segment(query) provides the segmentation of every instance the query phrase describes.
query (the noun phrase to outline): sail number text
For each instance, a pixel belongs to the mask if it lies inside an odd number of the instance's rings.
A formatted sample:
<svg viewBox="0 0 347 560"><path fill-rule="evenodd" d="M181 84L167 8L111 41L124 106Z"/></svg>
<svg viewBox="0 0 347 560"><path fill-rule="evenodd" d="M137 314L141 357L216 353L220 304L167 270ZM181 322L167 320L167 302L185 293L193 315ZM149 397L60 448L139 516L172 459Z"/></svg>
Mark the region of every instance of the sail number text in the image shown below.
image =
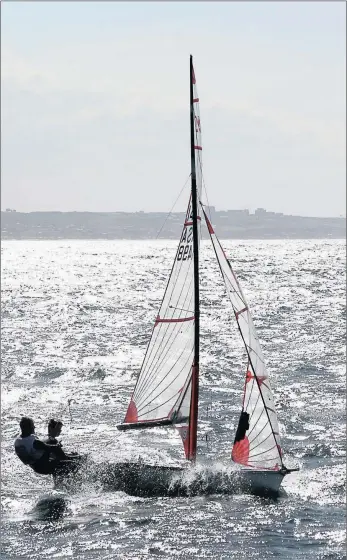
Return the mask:
<svg viewBox="0 0 347 560"><path fill-rule="evenodd" d="M189 228L185 228L181 239L180 244L178 251L177 257L177 261L183 260L183 261L187 260L192 259L193 253L192 243L193 235L193 228L191 227Z"/></svg>

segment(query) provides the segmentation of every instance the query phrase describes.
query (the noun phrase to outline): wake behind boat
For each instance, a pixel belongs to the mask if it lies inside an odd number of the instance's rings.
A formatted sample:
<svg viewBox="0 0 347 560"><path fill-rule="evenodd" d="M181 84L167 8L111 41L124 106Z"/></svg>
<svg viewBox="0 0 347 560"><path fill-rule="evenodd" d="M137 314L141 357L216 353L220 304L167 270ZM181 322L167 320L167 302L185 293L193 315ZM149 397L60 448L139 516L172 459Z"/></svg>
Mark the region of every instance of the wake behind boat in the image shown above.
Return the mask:
<svg viewBox="0 0 347 560"><path fill-rule="evenodd" d="M175 427L181 436L187 461L193 466L196 462L199 394L200 354L199 242L202 217L205 221L245 350L246 371L243 394L242 409L231 455L232 462L240 466L239 477L245 488L252 492L277 492L285 475L292 471L284 467L277 416L271 388L261 348L247 303L238 280L201 203L202 187L202 147L199 102L192 56L190 60L190 125L191 191L181 236L169 279L135 387L123 423L117 426L118 430L141 429L157 427Z"/></svg>

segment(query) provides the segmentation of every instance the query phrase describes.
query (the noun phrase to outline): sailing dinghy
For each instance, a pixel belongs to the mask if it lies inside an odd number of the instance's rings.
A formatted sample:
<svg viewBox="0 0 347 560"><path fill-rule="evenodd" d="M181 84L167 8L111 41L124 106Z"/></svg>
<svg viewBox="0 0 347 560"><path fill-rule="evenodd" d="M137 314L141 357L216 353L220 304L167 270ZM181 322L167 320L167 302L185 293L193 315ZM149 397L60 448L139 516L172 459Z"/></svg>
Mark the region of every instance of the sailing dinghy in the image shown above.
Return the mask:
<svg viewBox="0 0 347 560"><path fill-rule="evenodd" d="M179 243L163 299L155 321L142 366L123 423L117 426L118 430L141 429L168 426L174 426L181 433L186 459L193 465L196 461L200 370L199 357L200 322L199 295L199 245L201 222L204 218L246 352L247 364L243 394L242 409L231 455L232 461L240 466L239 476L252 492L277 492L285 475L292 471L284 467L276 409L263 356L249 308L237 278L208 218L200 202L202 189L202 150L199 102L192 56L190 60L190 108L191 192Z"/></svg>

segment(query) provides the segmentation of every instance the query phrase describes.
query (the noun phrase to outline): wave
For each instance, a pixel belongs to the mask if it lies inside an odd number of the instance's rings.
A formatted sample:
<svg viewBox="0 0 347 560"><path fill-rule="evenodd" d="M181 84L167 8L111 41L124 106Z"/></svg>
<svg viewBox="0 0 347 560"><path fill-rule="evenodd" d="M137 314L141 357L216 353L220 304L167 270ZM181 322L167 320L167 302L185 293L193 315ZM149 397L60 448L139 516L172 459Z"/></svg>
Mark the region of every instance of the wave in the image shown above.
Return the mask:
<svg viewBox="0 0 347 560"><path fill-rule="evenodd" d="M86 463L82 469L72 476L54 480L56 488L77 491L83 486L96 485L107 491L115 491L124 492L129 495L140 497L188 497L201 495L224 494L233 494L242 493L249 490L245 481L240 475L240 470L222 465L187 467L154 465L147 464L140 462L106 463ZM285 493L281 489L281 494ZM260 495L260 491L255 492Z"/></svg>

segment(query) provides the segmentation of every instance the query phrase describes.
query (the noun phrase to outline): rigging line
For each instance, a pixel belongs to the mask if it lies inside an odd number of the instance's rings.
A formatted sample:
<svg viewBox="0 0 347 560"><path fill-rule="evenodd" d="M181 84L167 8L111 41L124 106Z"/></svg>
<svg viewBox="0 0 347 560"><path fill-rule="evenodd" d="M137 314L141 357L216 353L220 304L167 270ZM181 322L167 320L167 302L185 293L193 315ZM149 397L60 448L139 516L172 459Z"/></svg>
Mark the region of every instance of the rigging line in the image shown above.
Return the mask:
<svg viewBox="0 0 347 560"><path fill-rule="evenodd" d="M146 362L149 358L149 353L151 354L150 350L154 332L154 330L156 327L156 323L154 323L149 341L148 342L145 355L143 360L137 380L134 388L132 394L131 399L135 396L137 390L139 389L143 382L143 380L140 381L141 377L141 373L145 366ZM178 254L180 243L179 243L176 251L174 261L172 265L168 281L165 290L160 309L160 311L165 299L173 272L175 267L176 261ZM154 343L157 338L159 334L159 329L155 334ZM182 230L180 241L182 240L184 230ZM189 204L188 207L189 210Z"/></svg>
<svg viewBox="0 0 347 560"><path fill-rule="evenodd" d="M181 288L181 292L176 299L177 303L181 302L182 294L184 294L186 284L186 280L189 276L190 271L191 267L191 263L189 263L189 267L186 274L186 278ZM175 342L177 337L175 337L175 329L173 329L169 338L166 342L164 348L167 347L170 341L170 338L173 338L171 344L167 350L166 354L168 353ZM149 367L152 368L157 354L160 348L158 348L155 354ZM146 385L149 381L153 376L154 372L153 371L152 375L148 374L147 375ZM184 300L183 304L185 304L187 299L189 296L189 292L186 291ZM163 363L165 356L161 356L161 363ZM191 209L191 201L190 199L189 212ZM155 365L158 366L158 360ZM142 385L141 389L143 390L144 386ZM179 331L182 332L181 328L179 328ZM173 286L172 292L175 290ZM180 359L178 358L177 362ZM178 282L178 277L177 280ZM180 316L181 318L181 313Z"/></svg>
<svg viewBox="0 0 347 560"><path fill-rule="evenodd" d="M170 335L167 339L164 346L158 346L157 350L149 367L147 371L139 392L135 395L142 397L148 386L152 381L158 373L158 369L160 369L165 362L168 355L179 335L183 331L180 329L185 329L185 332L189 332L191 326L188 322L185 327L179 323L175 323ZM170 323L166 323L166 330L164 336L166 335L170 326ZM157 361L154 360L158 353ZM163 325L160 323L159 328ZM158 354L159 350L162 352ZM165 354L163 353L166 348Z"/></svg>
<svg viewBox="0 0 347 560"><path fill-rule="evenodd" d="M181 190L173 205L171 209L167 215L155 239L159 239L158 238L165 225L167 221L178 201L180 197L190 178L191 174L192 173L190 173Z"/></svg>
<svg viewBox="0 0 347 560"><path fill-rule="evenodd" d="M205 181L204 176L202 169L202 160L201 162L201 174L203 187L206 195L206 198L208 206L209 211L208 209L209 218L212 224L212 220L211 209L209 201L208 194ZM200 155L199 153L199 157L200 159Z"/></svg>
<svg viewBox="0 0 347 560"><path fill-rule="evenodd" d="M148 363L150 351L148 355L152 341L154 328L157 327L155 323L152 329L152 333L149 341L144 359L137 382L135 386L132 394L132 398L133 398L137 390L141 390L141 386L143 385L144 379L139 383L141 375L141 371L143 371L146 362ZM164 295L162 302L162 305L165 298L168 289L170 285L170 280L172 275L174 271L175 266L180 244L179 244L177 249L175 259L171 271ZM191 197L190 195L186 216L186 220L190 217L191 211ZM190 174L181 191L182 192L189 179L191 175ZM181 242L184 230L183 229L180 241ZM171 296L174 289L172 285ZM157 333L156 340L159 333L159 328ZM177 276L179 274L177 270ZM171 209L170 213L173 211ZM160 231L157 236L158 237Z"/></svg>
<svg viewBox="0 0 347 560"><path fill-rule="evenodd" d="M177 379L184 370L189 362L191 362L191 357L193 350L192 350L185 363L182 367L181 369L176 376L176 377L172 379L168 385L163 388L160 392L153 396L151 393L151 397L152 397L150 401L145 401L144 400L145 404L141 403L137 407L138 412L150 404L156 399L162 395ZM178 359L166 375L157 386L158 387L164 380L177 363L178 361Z"/></svg>
<svg viewBox="0 0 347 560"><path fill-rule="evenodd" d="M183 225L181 235L178 244L176 253L167 284L166 290L164 296L162 300L160 310L166 298L170 302L178 280L182 267L185 261L181 260L179 265L176 263L180 262L177 259L179 251L182 241L184 235L186 231L187 226ZM185 218L185 222L188 221L188 217L190 210L189 211L189 204L188 207ZM191 263L189 263L188 271L190 269Z"/></svg>
<svg viewBox="0 0 347 560"><path fill-rule="evenodd" d="M171 289L171 294L169 290L164 296L162 302L161 306L165 299L171 300L175 288L184 263L183 259L182 258L179 265L177 265L178 261L177 260L179 250L182 242L183 236L185 234L187 226L183 225L182 230L181 236L178 243L177 250L171 272L170 276L168 281L167 290ZM188 207L185 219L185 223L189 219L188 214L189 216L189 207ZM188 271L190 268L192 263L189 263ZM171 286L170 284L171 281Z"/></svg>
<svg viewBox="0 0 347 560"><path fill-rule="evenodd" d="M69 411L70 421L70 427L72 424L72 420L73 422L71 411L71 402L76 402L75 399L71 398L69 398L65 406L61 404L59 406L55 415L53 416L63 418L64 415L67 410Z"/></svg>
<svg viewBox="0 0 347 560"><path fill-rule="evenodd" d="M277 446L277 442L272 424L265 402L264 396L260 388L260 384L251 359L250 353L248 349L248 345L246 343L244 335L240 326L239 322L237 321L239 331L244 344L248 355L248 359L253 370L254 376L256 380L258 386L259 392L261 396L271 428L274 440ZM212 241L215 252L219 265L221 272L222 270L221 265L217 254L215 246L213 242L211 232L210 237ZM222 247L216 235L215 236L216 240L223 253ZM230 264L228 260L227 261L237 283L236 277L233 272ZM281 464L283 465L282 457L280 457ZM254 327L252 321L249 325ZM206 214L204 211L205 219L206 221Z"/></svg>
<svg viewBox="0 0 347 560"><path fill-rule="evenodd" d="M154 326L156 328L156 332L152 334L151 340L152 346L149 352L148 351L146 362L143 363L141 370L143 371L147 369L150 371L152 364L161 345L160 340L156 351L153 356L156 345L157 340L161 338L165 338L166 334L169 329L169 323L166 324L164 334L162 330L163 324L155 321ZM166 315L167 309L164 309L164 316L163 313L163 309L165 297L164 297L158 312L157 318L159 314L161 319L165 319ZM142 384L144 383L147 376L148 372L143 379ZM172 287L175 288L176 284Z"/></svg>
<svg viewBox="0 0 347 560"><path fill-rule="evenodd" d="M228 284L229 288L229 291L233 293L234 294L236 294L241 301L243 305L248 307L247 304L245 297L238 284L236 282L236 289L233 285L231 280L227 277L225 272L222 267L222 273L223 277ZM229 266L228 268L232 271L231 265L230 264L227 258L224 253L224 256ZM233 306L234 308L234 304L232 304Z"/></svg>
<svg viewBox="0 0 347 560"><path fill-rule="evenodd" d="M149 365L149 362L154 348L154 344L152 350L149 354L147 359L147 363L143 366L142 370L149 368L142 382L141 387L145 384L145 381L153 368L153 364L155 364L155 359L159 351L164 350L160 343ZM186 288L186 293L185 298L181 303L185 306L187 302L186 301L191 289L191 287L193 280L191 277L190 282L187 288L186 287L186 281L188 276L191 271L191 263L190 263L182 286L181 291L177 298L177 302L181 302L182 291ZM163 340L169 330L170 323L165 323L166 327L165 331L162 337ZM164 347L165 348L174 334L176 329L174 329L165 344ZM158 333L156 339L159 335L159 331L163 324L159 324ZM162 305L158 313L160 314L162 307ZM182 318L181 312L178 318ZM190 306L191 301L190 299L189 304ZM178 323L176 326L180 326ZM160 318L166 318L165 317Z"/></svg>
<svg viewBox="0 0 347 560"><path fill-rule="evenodd" d="M226 275L224 271L222 272L224 279L225 277L225 282L229 284L229 291L236 295L241 301L244 306L246 306L247 305L242 293L241 293L233 286L231 281ZM232 304L236 311L239 311L237 310L235 304L232 303Z"/></svg>
<svg viewBox="0 0 347 560"><path fill-rule="evenodd" d="M263 451L253 455L250 454L249 457L250 458L257 456L259 456L265 454L274 449L277 448L277 443L272 447L270 448L265 451Z"/></svg>
<svg viewBox="0 0 347 560"><path fill-rule="evenodd" d="M150 364L149 362L154 348L153 344L152 350L148 356L147 362L142 369L143 372L147 367L147 371L145 374L139 389L143 390L144 385L147 385L147 381L148 377L151 377L154 368L158 362L158 359L156 363L155 360L159 352L159 359L161 358L160 354L166 347L169 343L173 336L173 341L170 345L168 351L170 350L175 339L175 332L179 331L181 327L180 323L175 323L175 326L165 343L164 347L159 344L152 358ZM165 323L166 327L162 339L165 340L165 335L169 332L170 323ZM184 302L183 303L185 306L186 300L189 293L192 282L192 279L189 285ZM158 333L156 339L159 335L159 332L164 324L159 322L158 329ZM184 287L186 283L185 281L179 295L178 300L179 302ZM187 278L189 270L188 269L186 277ZM178 318L181 318L181 313L180 313Z"/></svg>
<svg viewBox="0 0 347 560"><path fill-rule="evenodd" d="M229 260L226 256L219 242L219 238L218 240L216 235L216 238L223 252L226 259L227 264L230 269L231 272L237 286L244 300L245 300L245 295L244 297L243 291L240 284L235 272L234 271Z"/></svg>
<svg viewBox="0 0 347 560"><path fill-rule="evenodd" d="M237 289L234 287L230 279L227 277L222 265L220 265L222 276L226 285L226 289L238 296L238 297L241 301L243 305L247 305L244 295L240 288L240 287L236 282ZM224 255L225 259L229 266L229 269L233 272L230 264L225 254ZM231 302L234 309L235 309L235 305ZM219 261L218 256L217 259Z"/></svg>
<svg viewBox="0 0 347 560"><path fill-rule="evenodd" d="M159 309L159 313L161 312L165 299L171 301L183 264L186 261L181 260L180 264L181 265L177 266L177 259L179 250L185 230L185 225L182 229L182 233L178 244L177 249L174 260L169 277L164 295ZM187 222L187 217L189 213L189 205L188 207L185 220ZM191 267L191 262L187 272L188 273ZM142 364L145 366L145 363Z"/></svg>

